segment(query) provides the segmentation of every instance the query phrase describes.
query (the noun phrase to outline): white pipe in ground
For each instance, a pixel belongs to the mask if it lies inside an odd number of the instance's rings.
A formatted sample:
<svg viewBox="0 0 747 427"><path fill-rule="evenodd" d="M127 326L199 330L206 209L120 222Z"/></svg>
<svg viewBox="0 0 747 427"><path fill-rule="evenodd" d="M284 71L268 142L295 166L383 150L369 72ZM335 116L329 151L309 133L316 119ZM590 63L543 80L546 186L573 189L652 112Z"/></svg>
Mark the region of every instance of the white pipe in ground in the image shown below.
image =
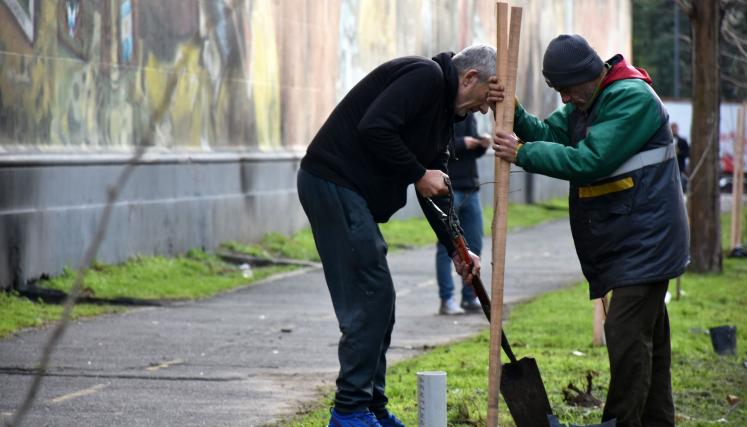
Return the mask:
<svg viewBox="0 0 747 427"><path fill-rule="evenodd" d="M446 372L440 371L430 371L426 372L417 372L418 401L418 411L419 427L447 427Z"/></svg>

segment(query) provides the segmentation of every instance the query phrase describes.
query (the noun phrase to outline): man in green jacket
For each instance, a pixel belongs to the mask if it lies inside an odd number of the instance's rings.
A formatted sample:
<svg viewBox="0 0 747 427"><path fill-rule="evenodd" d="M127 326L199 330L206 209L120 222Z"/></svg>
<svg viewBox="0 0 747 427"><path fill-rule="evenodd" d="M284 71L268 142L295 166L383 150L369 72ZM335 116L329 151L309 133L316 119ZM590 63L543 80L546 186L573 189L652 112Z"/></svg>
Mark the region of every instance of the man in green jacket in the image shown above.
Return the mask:
<svg viewBox="0 0 747 427"><path fill-rule="evenodd" d="M530 114L517 102L515 117L515 134L496 128L493 147L498 157L517 164L527 171L566 180L570 183L569 205L572 234L584 274L590 284L590 298L599 298L613 291L605 325L611 378L602 421L617 419L618 427L647 426L675 426L670 373L671 356L669 322L664 299L669 280L682 274L689 261L689 232L667 112L651 86L651 79L645 71L628 65L620 54L603 62L585 39L577 35L560 35L549 44L543 59L543 74L549 86L559 92L564 104L543 121Z"/></svg>

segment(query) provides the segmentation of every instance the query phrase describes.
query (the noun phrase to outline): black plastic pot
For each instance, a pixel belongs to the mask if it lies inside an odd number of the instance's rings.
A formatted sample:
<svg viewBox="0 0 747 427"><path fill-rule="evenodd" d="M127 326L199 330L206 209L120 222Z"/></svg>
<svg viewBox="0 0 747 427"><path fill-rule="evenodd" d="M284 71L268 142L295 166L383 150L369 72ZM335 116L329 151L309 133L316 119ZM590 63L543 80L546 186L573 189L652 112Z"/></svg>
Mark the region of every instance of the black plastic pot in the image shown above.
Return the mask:
<svg viewBox="0 0 747 427"><path fill-rule="evenodd" d="M712 344L715 352L720 355L736 355L736 326L725 325L723 326L713 327L709 329Z"/></svg>

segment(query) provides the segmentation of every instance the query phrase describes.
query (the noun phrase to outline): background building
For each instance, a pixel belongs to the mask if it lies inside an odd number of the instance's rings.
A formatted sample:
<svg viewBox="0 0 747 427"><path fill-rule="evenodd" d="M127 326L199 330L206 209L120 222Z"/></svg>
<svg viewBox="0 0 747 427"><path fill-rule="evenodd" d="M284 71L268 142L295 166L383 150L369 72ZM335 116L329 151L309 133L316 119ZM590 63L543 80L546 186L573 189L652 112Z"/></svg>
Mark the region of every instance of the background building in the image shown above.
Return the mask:
<svg viewBox="0 0 747 427"><path fill-rule="evenodd" d="M149 145L116 203L111 223L97 259L112 264L136 255L177 254L194 247L210 249L227 240L253 241L270 231L290 233L306 225L295 191L295 172L305 147L338 100L364 75L381 62L400 55L432 55L443 50L457 50L475 42L495 43L494 1L483 0L0 0L0 288L19 287L42 274L58 274L65 266L76 267L90 241L106 201L107 192L130 159L137 145ZM560 98L546 86L540 74L542 53L549 40L560 33L575 32L586 36L603 57L631 51L631 13L629 0L524 0L511 3L523 7L518 96L529 110L544 116L557 106ZM565 193L565 183L513 174L514 199L536 200ZM482 161L483 177L492 178L492 157ZM482 192L489 199L492 186Z"/></svg>

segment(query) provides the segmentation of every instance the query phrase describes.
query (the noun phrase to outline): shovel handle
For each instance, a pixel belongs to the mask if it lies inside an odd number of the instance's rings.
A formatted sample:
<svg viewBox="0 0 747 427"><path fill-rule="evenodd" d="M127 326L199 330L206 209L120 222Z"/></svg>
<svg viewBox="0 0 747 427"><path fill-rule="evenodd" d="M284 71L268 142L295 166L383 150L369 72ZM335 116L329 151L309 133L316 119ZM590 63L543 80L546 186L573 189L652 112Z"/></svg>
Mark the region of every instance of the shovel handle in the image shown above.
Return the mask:
<svg viewBox="0 0 747 427"><path fill-rule="evenodd" d="M489 322L491 318L491 303L484 286L479 275L473 275L473 277L471 285L481 305L483 311ZM454 241L455 247L461 258L467 265L470 270L473 268L473 263L472 259L469 255L467 247L464 239L462 236L458 236ZM512 363L515 363L517 360L513 352L505 333L501 327L501 346L504 351Z"/></svg>
<svg viewBox="0 0 747 427"><path fill-rule="evenodd" d="M490 308L491 304L481 280L478 276L474 276L472 286L481 304L484 313L489 322L490 320ZM516 363L517 360L513 352L504 330L501 327L501 346L504 351L512 363Z"/></svg>

